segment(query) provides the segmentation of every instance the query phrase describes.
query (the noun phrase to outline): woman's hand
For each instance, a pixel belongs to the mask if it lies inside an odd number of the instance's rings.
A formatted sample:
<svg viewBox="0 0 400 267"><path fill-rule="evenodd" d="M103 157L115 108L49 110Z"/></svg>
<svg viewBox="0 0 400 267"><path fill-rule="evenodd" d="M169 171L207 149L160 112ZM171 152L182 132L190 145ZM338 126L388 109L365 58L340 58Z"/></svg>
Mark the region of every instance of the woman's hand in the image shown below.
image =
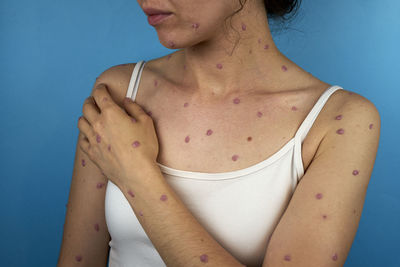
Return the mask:
<svg viewBox="0 0 400 267"><path fill-rule="evenodd" d="M132 180L140 179L140 174L145 172L144 168L155 165L159 150L158 140L152 119L139 105L135 103L129 98L125 98L124 102L125 110L121 109L112 99L105 84L99 84L94 90L92 95L86 99L83 105L83 116L78 119L78 127L83 134L79 142L80 147L88 156L102 171L106 177L118 186L124 185Z"/></svg>

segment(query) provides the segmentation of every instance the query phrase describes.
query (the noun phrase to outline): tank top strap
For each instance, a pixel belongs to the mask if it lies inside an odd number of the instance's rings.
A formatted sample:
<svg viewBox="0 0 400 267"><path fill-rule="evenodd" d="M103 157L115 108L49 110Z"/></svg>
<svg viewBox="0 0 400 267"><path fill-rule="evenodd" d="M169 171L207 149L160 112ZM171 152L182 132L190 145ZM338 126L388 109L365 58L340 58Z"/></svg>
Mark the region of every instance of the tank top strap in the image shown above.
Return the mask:
<svg viewBox="0 0 400 267"><path fill-rule="evenodd" d="M145 65L146 61L142 60L143 61L139 61L135 66L132 72L132 73L128 87L126 97L128 97L135 101L141 77L142 72Z"/></svg>
<svg viewBox="0 0 400 267"><path fill-rule="evenodd" d="M294 159L297 171L299 181L304 174L304 169L302 159L301 147L304 140L310 130L318 115L331 95L336 91L343 88L337 85L333 85L326 90L324 92L319 98L296 132L294 139L295 144L294 145Z"/></svg>

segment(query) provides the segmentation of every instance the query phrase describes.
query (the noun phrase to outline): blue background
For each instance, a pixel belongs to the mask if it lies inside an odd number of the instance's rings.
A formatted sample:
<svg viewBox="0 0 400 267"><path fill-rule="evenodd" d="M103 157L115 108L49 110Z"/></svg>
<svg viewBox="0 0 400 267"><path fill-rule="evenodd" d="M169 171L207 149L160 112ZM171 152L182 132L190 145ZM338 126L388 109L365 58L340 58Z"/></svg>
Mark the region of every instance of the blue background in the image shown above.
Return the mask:
<svg viewBox="0 0 400 267"><path fill-rule="evenodd" d="M132 0L102 0L68 1L50 0L20 1L0 0L0 116L1 120L0 143L1 184L0 205L1 214L0 227L0 258L2 266L56 266L60 246L78 133L77 120L81 114L83 101L90 93L96 77L106 69L114 65L151 59L173 52L160 44L155 29L150 26L136 1ZM283 53L300 66L325 82L336 84L362 95L374 103L380 114L382 122L380 144L358 231L345 266L400 266L399 248L400 238L400 175L396 170L400 164L398 133L400 129L399 111L400 87L400 1L392 0L371 1L361 0L312 1L304 0L300 11L288 30L274 36L277 46Z"/></svg>

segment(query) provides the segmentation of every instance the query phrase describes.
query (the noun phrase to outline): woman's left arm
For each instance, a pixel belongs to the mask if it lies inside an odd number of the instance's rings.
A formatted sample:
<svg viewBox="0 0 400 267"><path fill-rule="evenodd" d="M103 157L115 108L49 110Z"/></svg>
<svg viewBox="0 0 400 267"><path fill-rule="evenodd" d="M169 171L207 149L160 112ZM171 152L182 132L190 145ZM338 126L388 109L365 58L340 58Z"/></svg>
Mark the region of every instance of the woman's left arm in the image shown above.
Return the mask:
<svg viewBox="0 0 400 267"><path fill-rule="evenodd" d="M297 267L306 267L329 266L334 267L343 266L345 262L357 230L367 190L377 153L380 133L380 117L378 111L371 101L357 94L351 94L337 113L332 115L329 128L319 145L316 153L302 178L298 184L289 204L274 231L270 239L264 259L263 267L269 267L284 266L292 264Z"/></svg>

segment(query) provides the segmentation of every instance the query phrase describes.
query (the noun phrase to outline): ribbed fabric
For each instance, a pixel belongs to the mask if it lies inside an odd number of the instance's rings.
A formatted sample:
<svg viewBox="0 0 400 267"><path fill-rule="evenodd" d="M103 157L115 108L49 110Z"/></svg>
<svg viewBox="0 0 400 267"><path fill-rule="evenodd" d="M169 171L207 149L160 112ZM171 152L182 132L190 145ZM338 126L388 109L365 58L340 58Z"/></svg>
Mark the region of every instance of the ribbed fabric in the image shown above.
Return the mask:
<svg viewBox="0 0 400 267"><path fill-rule="evenodd" d="M229 252L243 264L261 266L263 261L268 243L273 232L288 204L298 183L304 174L301 151L302 144L310 129L321 110L331 95L342 87L335 85L329 88L322 94L298 129L294 137L275 153L263 161L244 169L229 172L217 173L209 173L185 171L176 169L157 163L168 183L178 195L186 206L205 229ZM110 252L109 267L131 266L148 267L166 266L137 219L128 201L116 185L109 181L107 187L105 205L107 226L112 239L109 244L111 248ZM145 61L140 61L136 65L132 73L126 96L135 99Z"/></svg>

